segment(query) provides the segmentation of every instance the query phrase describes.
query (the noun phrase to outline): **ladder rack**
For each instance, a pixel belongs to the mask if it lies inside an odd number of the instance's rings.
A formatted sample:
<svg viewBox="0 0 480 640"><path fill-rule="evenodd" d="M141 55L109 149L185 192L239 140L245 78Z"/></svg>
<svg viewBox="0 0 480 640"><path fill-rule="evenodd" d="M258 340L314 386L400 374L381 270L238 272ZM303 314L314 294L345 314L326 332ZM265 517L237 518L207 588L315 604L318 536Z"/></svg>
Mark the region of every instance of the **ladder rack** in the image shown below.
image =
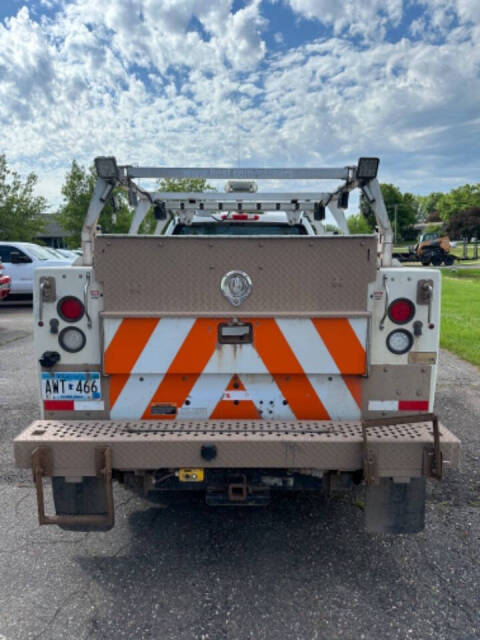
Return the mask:
<svg viewBox="0 0 480 640"><path fill-rule="evenodd" d="M294 224L301 213L314 212L315 219L320 207L327 207L344 234L349 234L344 213L348 192L359 187L375 213L379 231L379 254L383 265L391 266L392 254L392 230L378 182L376 178L379 162L378 158L360 158L357 165L327 168L252 168L137 167L129 165L117 165L115 157L98 157L94 160L98 176L82 231L82 245L84 252L84 265L93 264L93 245L98 219L106 203L112 197L114 187L120 186L128 190L130 204L135 207L130 234L137 233L141 223L152 206L158 207L161 211L157 219L164 219L167 213L184 218L188 225L195 212L211 213L237 211L284 211L289 223ZM134 179L156 179L161 178L179 179L272 180L338 180L345 181L334 191L329 193L317 191L305 192L278 192L252 193L247 191L222 193L218 192L171 192L149 191L138 185Z"/></svg>

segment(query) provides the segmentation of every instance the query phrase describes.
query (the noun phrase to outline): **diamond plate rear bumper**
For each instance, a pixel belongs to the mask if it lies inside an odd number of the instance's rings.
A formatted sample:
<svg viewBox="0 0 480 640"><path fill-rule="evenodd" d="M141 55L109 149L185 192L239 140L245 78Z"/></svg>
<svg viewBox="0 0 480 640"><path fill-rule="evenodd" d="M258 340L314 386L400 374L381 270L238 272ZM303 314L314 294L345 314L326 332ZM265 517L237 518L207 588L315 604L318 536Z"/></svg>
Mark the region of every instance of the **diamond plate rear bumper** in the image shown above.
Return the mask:
<svg viewBox="0 0 480 640"><path fill-rule="evenodd" d="M98 472L98 450L110 449L113 470L151 470L162 468L200 467L209 468L310 468L324 470L355 471L364 467L364 454L361 422L315 421L281 422L255 421L63 421L44 420L34 422L16 438L14 444L15 459L18 467L32 468L32 453L39 447L49 449L51 462L47 475L58 476L95 476ZM433 430L430 422L409 423L368 427L368 450L375 456L377 477L417 477L428 474L425 468L425 451L431 451L433 444ZM440 445L444 464L454 467L459 465L460 441L447 429L440 424ZM217 456L209 461L202 458L201 452L203 444L215 444Z"/></svg>

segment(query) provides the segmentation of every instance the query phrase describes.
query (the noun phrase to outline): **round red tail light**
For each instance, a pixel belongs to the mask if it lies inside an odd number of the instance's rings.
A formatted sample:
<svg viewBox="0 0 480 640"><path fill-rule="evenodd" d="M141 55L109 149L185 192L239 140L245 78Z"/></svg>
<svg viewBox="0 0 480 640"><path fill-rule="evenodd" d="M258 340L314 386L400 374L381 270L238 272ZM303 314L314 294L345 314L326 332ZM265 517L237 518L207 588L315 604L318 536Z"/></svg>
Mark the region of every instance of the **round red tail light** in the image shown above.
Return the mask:
<svg viewBox="0 0 480 640"><path fill-rule="evenodd" d="M84 306L82 302L77 298L73 296L67 296L60 299L57 306L57 311L62 320L69 322L75 322L79 320L83 317L84 313Z"/></svg>
<svg viewBox="0 0 480 640"><path fill-rule="evenodd" d="M415 313L415 307L414 303L410 300L405 298L398 298L391 303L388 310L388 315L391 321L397 324L403 325L409 322L414 317Z"/></svg>

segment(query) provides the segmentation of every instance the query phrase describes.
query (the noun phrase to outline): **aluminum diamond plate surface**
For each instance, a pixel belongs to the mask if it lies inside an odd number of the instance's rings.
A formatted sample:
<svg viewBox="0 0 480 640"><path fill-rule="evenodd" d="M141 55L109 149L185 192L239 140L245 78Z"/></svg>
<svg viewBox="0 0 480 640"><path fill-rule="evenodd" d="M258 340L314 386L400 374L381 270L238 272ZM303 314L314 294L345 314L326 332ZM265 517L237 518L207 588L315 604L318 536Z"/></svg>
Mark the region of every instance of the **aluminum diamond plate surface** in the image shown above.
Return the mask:
<svg viewBox="0 0 480 640"><path fill-rule="evenodd" d="M367 311L367 284L376 278L376 241L374 237L318 237L312 236L268 237L225 237L165 236L100 236L96 238L94 260L96 277L104 286L104 313L141 315L147 313L231 316L241 314L269 313L273 315L346 313ZM251 295L235 310L221 292L221 280L232 269L247 272L254 286Z"/></svg>
<svg viewBox="0 0 480 640"><path fill-rule="evenodd" d="M333 469L350 471L362 468L362 434L360 422L312 421L194 421L188 422L154 421L35 421L16 438L14 447L17 466L30 468L32 451L39 446L49 447L53 454L53 475L95 475L95 448L109 446L112 451L113 468L121 470L190 467L205 467L230 468L241 467L256 468L260 467ZM421 423L369 428L369 447L377 453L379 476L422 476L423 449L433 443L431 423ZM441 444L444 458L453 468L459 463L459 440L441 425ZM201 446L206 443L217 444L218 455L213 461L207 462L201 458Z"/></svg>

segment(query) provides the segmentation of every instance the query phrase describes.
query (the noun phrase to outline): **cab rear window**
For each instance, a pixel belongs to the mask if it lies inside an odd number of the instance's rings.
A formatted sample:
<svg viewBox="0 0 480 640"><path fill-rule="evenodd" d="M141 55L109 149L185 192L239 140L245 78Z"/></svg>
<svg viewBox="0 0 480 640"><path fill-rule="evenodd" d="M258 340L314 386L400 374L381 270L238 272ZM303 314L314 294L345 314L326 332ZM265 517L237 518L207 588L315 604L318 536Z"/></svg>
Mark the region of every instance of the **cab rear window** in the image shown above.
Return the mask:
<svg viewBox="0 0 480 640"><path fill-rule="evenodd" d="M173 235L254 235L308 235L304 226L299 224L291 225L280 223L238 222L220 222L218 223L194 223L190 225L178 224L173 231Z"/></svg>

